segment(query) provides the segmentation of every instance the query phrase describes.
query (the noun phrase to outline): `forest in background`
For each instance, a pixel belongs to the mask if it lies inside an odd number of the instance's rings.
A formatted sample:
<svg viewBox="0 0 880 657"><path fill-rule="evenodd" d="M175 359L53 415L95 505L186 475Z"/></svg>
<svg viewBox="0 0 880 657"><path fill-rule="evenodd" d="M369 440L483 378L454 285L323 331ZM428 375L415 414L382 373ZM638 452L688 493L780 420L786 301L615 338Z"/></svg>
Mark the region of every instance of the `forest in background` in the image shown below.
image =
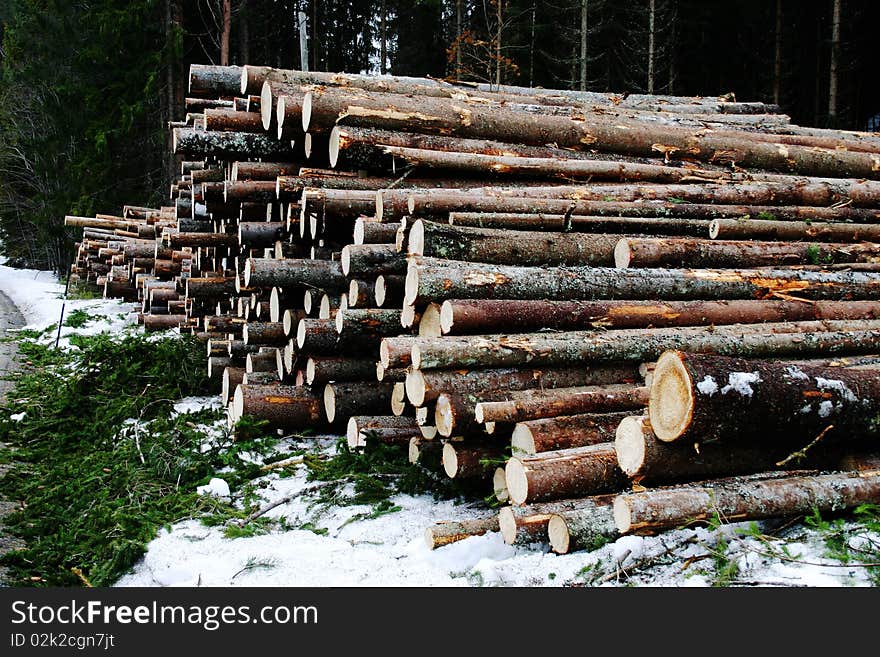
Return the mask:
<svg viewBox="0 0 880 657"><path fill-rule="evenodd" d="M0 0L0 239L4 253L15 264L65 271L72 256L73 235L63 227L64 214L115 213L126 203L162 204L174 165L166 122L183 118L188 66L193 63L253 64L300 69L299 12L306 17L308 69L444 77L551 88L700 95L735 94L738 100L776 102L797 124L875 130L880 101L875 68L874 28L880 25L880 3L867 0L320 0Z"/></svg>

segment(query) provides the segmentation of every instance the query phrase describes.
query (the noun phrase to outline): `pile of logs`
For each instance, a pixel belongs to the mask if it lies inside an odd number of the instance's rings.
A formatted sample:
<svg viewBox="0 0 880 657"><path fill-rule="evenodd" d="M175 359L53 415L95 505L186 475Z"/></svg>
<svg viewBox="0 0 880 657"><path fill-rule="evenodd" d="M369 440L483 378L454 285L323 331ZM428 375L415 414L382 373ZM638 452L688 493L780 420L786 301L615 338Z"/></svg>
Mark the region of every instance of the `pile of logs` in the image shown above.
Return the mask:
<svg viewBox="0 0 880 657"><path fill-rule="evenodd" d="M369 449L373 441L402 445L414 463L480 484L506 506L485 520L441 523L426 532L431 546L498 529L509 543L549 542L557 553L588 548L622 533L658 531L708 519L737 520L843 509L880 498L880 464L868 444L880 427L880 136L795 126L773 106L730 99L605 94L447 83L441 80L290 71L267 68L192 66L186 120L172 126L174 149L183 162L167 208L125 207L121 216L67 217L85 229L73 275L103 287L105 295L140 301L146 329L180 328L206 341L209 374L227 405L230 424L251 415L286 433L308 429L345 434L351 449Z"/></svg>

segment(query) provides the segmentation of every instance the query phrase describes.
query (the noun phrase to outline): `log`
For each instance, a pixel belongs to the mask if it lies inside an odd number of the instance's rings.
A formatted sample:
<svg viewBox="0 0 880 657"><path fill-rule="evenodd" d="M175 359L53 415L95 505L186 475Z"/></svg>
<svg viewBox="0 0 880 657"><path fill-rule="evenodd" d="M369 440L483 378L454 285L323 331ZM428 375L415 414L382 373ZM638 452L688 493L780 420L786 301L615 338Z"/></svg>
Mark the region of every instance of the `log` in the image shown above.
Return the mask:
<svg viewBox="0 0 880 657"><path fill-rule="evenodd" d="M415 220L409 233L408 254L451 260L526 266L580 265L585 266L611 266L615 261L615 248L621 235L532 232L512 232L505 230L469 228ZM388 273L406 273L405 267L402 272Z"/></svg>
<svg viewBox="0 0 880 657"><path fill-rule="evenodd" d="M376 306L381 308L398 305L402 304L405 292L405 283L406 277L398 275L380 275L376 279L374 290Z"/></svg>
<svg viewBox="0 0 880 657"><path fill-rule="evenodd" d="M452 298L490 299L557 300L596 299L636 299L659 298L666 300L725 299L765 298L780 294L820 300L851 299L875 299L880 291L880 273L838 272L830 273L780 269L757 271L745 269L616 269L600 267L522 267L448 261L413 256L409 259L404 302L408 304L443 301Z"/></svg>
<svg viewBox="0 0 880 657"><path fill-rule="evenodd" d="M576 511L580 509L596 511L599 500L607 507L612 530L616 533L611 512L611 505L613 501L613 495L595 496L597 497L563 500L518 506L509 506L502 508L499 512L499 528L505 542L510 545L523 545L537 542L544 543L548 541L549 522L554 515Z"/></svg>
<svg viewBox="0 0 880 657"><path fill-rule="evenodd" d="M564 416L548 417L520 422L515 425L511 439L512 452L514 456L523 455L531 455L542 452L586 446L593 444L612 442L618 434L618 427L623 419L630 416L629 410L603 413L592 413Z"/></svg>
<svg viewBox="0 0 880 657"><path fill-rule="evenodd" d="M160 331L172 329L176 329L187 322L187 315L157 315L149 314L144 316L143 324L146 331Z"/></svg>
<svg viewBox="0 0 880 657"><path fill-rule="evenodd" d="M374 374L376 367L375 359L359 359L351 357L321 356L314 355L308 358L306 365L306 382L310 385L320 385L336 381L362 381L367 380Z"/></svg>
<svg viewBox="0 0 880 657"><path fill-rule="evenodd" d="M503 456L503 448L499 445L471 444L467 442L448 441L444 445L442 451L442 463L444 471L449 478L460 479L482 479L493 475L498 462Z"/></svg>
<svg viewBox="0 0 880 657"><path fill-rule="evenodd" d="M252 202L270 203L276 200L276 185L275 181L252 180L236 181L227 180L223 184L223 188L224 202L228 203L243 202Z"/></svg>
<svg viewBox="0 0 880 657"><path fill-rule="evenodd" d="M392 224L387 224L383 223L363 217L358 217L355 222L353 236L353 244L357 245L366 244L380 244L393 243L395 239L398 227Z"/></svg>
<svg viewBox="0 0 880 657"><path fill-rule="evenodd" d="M758 436L771 445L800 442L805 444L821 435L826 444L880 434L880 378L874 370L799 366L777 361L766 361L669 351L658 358L650 395L649 414L654 432L664 442L686 440L691 443L716 440L731 443ZM749 418L747 425L742 422L743 416Z"/></svg>
<svg viewBox="0 0 880 657"><path fill-rule="evenodd" d="M246 322L242 329L242 333L243 341L248 345L252 344L261 346L282 347L287 343L287 337L281 322Z"/></svg>
<svg viewBox="0 0 880 657"><path fill-rule="evenodd" d="M856 355L876 352L880 332L875 320L830 321L718 325L710 332L701 327L682 327L651 329L618 329L606 331L545 333L431 338L385 338L380 346L380 357L385 367L405 367L411 364L418 369L496 368L524 366L573 366L579 363L622 362L643 362L657 359L664 350L673 349L747 357L809 357L824 354ZM403 353L408 345L410 353Z"/></svg>
<svg viewBox="0 0 880 657"><path fill-rule="evenodd" d="M259 180L266 181L274 181L280 176L287 176L296 175L299 171L301 167L301 163L238 161L232 164L230 176L230 181L242 181L246 180L255 181Z"/></svg>
<svg viewBox="0 0 880 657"><path fill-rule="evenodd" d="M839 512L865 503L875 503L880 495L880 474L874 471L865 473L849 472L734 482L727 482L723 485L706 484L668 489L660 489L620 495L615 498L613 505L615 523L620 534L651 533L717 518L724 522L735 522L818 513Z"/></svg>
<svg viewBox="0 0 880 657"><path fill-rule="evenodd" d="M178 233L167 234L164 240L172 249L180 249L186 247L214 247L237 248L239 245L238 235L232 234L209 232L176 232Z"/></svg>
<svg viewBox="0 0 880 657"><path fill-rule="evenodd" d="M246 373L245 368L229 366L223 370L221 396L221 401L225 407L232 401L236 389L241 384Z"/></svg>
<svg viewBox="0 0 880 657"><path fill-rule="evenodd" d="M559 555L581 550L592 551L617 538L619 534L614 521L612 495L583 497L573 509L560 511L551 515L547 525L547 535L552 550Z"/></svg>
<svg viewBox="0 0 880 657"><path fill-rule="evenodd" d="M486 401L478 403L474 410L475 419L479 423L492 422L507 422L512 423L563 415L576 415L586 413L599 413L642 408L647 404L649 391L647 387L637 387L627 384L598 386L583 386L564 388L518 391L513 391L509 394L510 399L502 401Z"/></svg>
<svg viewBox="0 0 880 657"><path fill-rule="evenodd" d="M350 449L362 448L367 446L368 441L377 440L384 443L409 445L411 438L421 437L421 432L414 418L401 416L352 416L348 421L346 432L347 443Z"/></svg>
<svg viewBox="0 0 880 657"><path fill-rule="evenodd" d="M506 464L505 471L511 502L517 505L599 494L624 489L627 480L617 465L613 443L605 443L590 446L542 453L531 457L512 457Z"/></svg>
<svg viewBox="0 0 880 657"><path fill-rule="evenodd" d="M233 425L242 417L249 416L268 421L272 427L289 430L319 427L326 425L322 410L320 395L307 388L277 384L261 385L252 385L240 384L235 390L230 413L230 420Z"/></svg>
<svg viewBox="0 0 880 657"><path fill-rule="evenodd" d="M272 248L277 241L281 239L284 232L284 226L283 222L268 222L264 221L252 222L247 222L241 221L238 226L238 241L244 247L253 249L264 248Z"/></svg>
<svg viewBox="0 0 880 657"><path fill-rule="evenodd" d="M202 278L186 278L186 299L224 300L235 295L236 291L235 283L235 279L231 277L206 277Z"/></svg>
<svg viewBox="0 0 880 657"><path fill-rule="evenodd" d="M363 415L387 402L393 387L393 383L381 383L375 382L345 382L329 383L325 385L323 393L324 412L329 423L344 426L346 425L350 417Z"/></svg>
<svg viewBox="0 0 880 657"><path fill-rule="evenodd" d="M841 242L880 241L880 224L851 225L844 223L781 221L765 219L741 218L737 219L715 219L710 222L708 235L712 239L720 238L725 240L740 239L783 240L789 241L804 240L812 240L824 242Z"/></svg>
<svg viewBox="0 0 880 657"><path fill-rule="evenodd" d="M303 285L325 290L342 290L347 284L339 263L330 261L302 259L289 259L279 260L250 258L245 262L244 273L244 287L269 287L273 286L284 287Z"/></svg>
<svg viewBox="0 0 880 657"><path fill-rule="evenodd" d="M363 244L359 245L349 244L342 249L341 256L342 271L347 276L386 275L390 274L403 275L407 273L407 260L405 255L398 252L393 244Z"/></svg>
<svg viewBox="0 0 880 657"><path fill-rule="evenodd" d="M287 142L279 142L265 135L247 132L212 131L198 130L191 128L175 128L172 132L173 152L189 157L247 158L254 157L281 160L296 157L290 146Z"/></svg>
<svg viewBox="0 0 880 657"><path fill-rule="evenodd" d="M475 536L480 536L490 532L498 531L498 519L497 514L487 518L473 519L468 519L460 521L448 521L438 522L425 530L425 540L428 548L432 550L449 544Z"/></svg>
<svg viewBox="0 0 880 657"><path fill-rule="evenodd" d="M441 304L440 325L443 334L456 335L521 331L526 332L550 329L566 331L571 330L641 328L674 326L725 325L723 324L818 320L825 319L880 319L880 303L873 301L819 301L811 303L783 300L681 301L551 301L529 300L470 300L450 299Z"/></svg>
<svg viewBox="0 0 880 657"><path fill-rule="evenodd" d="M240 80L243 73L243 68L238 66L220 66L196 64L192 64L189 71L188 90L190 95L216 98L221 96L234 97L239 95Z"/></svg>
<svg viewBox="0 0 880 657"><path fill-rule="evenodd" d="M634 366L613 364L594 367L581 365L565 368L523 369L518 368L461 370L407 370L406 389L407 399L416 407L435 401L442 392L462 393L502 390L548 389L565 387L609 384L638 379L638 374Z"/></svg>
<svg viewBox="0 0 880 657"><path fill-rule="evenodd" d="M638 216L593 216L561 214L497 213L475 212L450 212L448 220L449 226L455 226L488 229L500 229L518 231L519 236L534 231L546 231L565 232L569 237L574 233L600 233L668 235L702 237L709 232L712 220L703 218ZM584 235L577 238L584 239Z"/></svg>
<svg viewBox="0 0 880 657"><path fill-rule="evenodd" d="M732 268L791 265L801 264L873 262L880 262L880 244L851 244L808 242L789 242L679 238L649 238L627 237L619 240L613 250L615 266L619 268L642 268L655 267Z"/></svg>
<svg viewBox="0 0 880 657"><path fill-rule="evenodd" d="M206 131L228 131L248 133L262 133L263 130L260 113L256 112L238 111L234 109L222 108L207 108L204 112Z"/></svg>
<svg viewBox="0 0 880 657"><path fill-rule="evenodd" d="M339 354L341 346L334 319L318 319L304 318L299 320L296 330L296 348L301 353L311 355L321 355L334 356Z"/></svg>
<svg viewBox="0 0 880 657"><path fill-rule="evenodd" d="M374 283L370 281L352 278L349 282L347 301L348 307L362 309L371 307L374 300Z"/></svg>
<svg viewBox="0 0 880 657"><path fill-rule="evenodd" d="M228 315L206 315L203 319L204 331L232 334L241 338L246 320L238 317L232 317ZM243 356L244 354L235 350L237 345L230 344L230 356L235 357ZM247 344L242 341L242 345Z"/></svg>
<svg viewBox="0 0 880 657"><path fill-rule="evenodd" d="M341 340L353 343L373 344L377 347L382 337L398 335L401 331L400 317L402 311L386 309L340 309L335 316L335 325Z"/></svg>
<svg viewBox="0 0 880 657"><path fill-rule="evenodd" d="M506 478L504 468L500 466L495 469L493 476L493 494L496 501L502 504L510 500L506 485Z"/></svg>

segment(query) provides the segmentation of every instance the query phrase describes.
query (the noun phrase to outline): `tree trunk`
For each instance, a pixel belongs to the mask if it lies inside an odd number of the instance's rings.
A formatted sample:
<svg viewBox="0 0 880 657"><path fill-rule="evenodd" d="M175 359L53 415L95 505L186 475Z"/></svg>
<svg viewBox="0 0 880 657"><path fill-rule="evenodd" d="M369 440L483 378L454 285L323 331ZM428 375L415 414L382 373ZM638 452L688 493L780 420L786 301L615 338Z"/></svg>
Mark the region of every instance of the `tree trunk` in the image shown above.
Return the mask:
<svg viewBox="0 0 880 657"><path fill-rule="evenodd" d="M407 274L405 304L439 302L449 299L512 299L527 300L632 299L661 298L665 300L728 299L772 298L781 294L820 300L877 298L880 287L880 275L860 272L825 273L783 269L758 271L746 269L715 270L707 269L618 269L594 267L523 267L450 261L411 256Z"/></svg>
<svg viewBox="0 0 880 657"><path fill-rule="evenodd" d="M841 19L841 0L833 0L832 5L832 18L831 27L829 79L828 102L828 112L829 122L832 126L836 126L838 122L837 110L838 90L838 72L840 61L840 41Z"/></svg>
<svg viewBox="0 0 880 657"><path fill-rule="evenodd" d="M709 238L734 239L784 240L792 241L801 240L820 240L824 242L880 242L880 224L853 225L842 223L829 223L763 220L762 219L715 219L709 224Z"/></svg>
<svg viewBox="0 0 880 657"><path fill-rule="evenodd" d="M239 96L240 81L244 68L237 66L220 66L196 64L191 64L189 74L188 95L199 97L217 98L224 97L228 98Z"/></svg>
<svg viewBox="0 0 880 657"><path fill-rule="evenodd" d="M833 243L695 239L691 238L629 238L621 238L614 249L614 261L617 268L655 268L659 267L690 268L732 268L795 265L799 264L880 262L880 244L837 244Z"/></svg>
<svg viewBox="0 0 880 657"><path fill-rule="evenodd" d="M202 157L211 156L221 158L241 158L256 157L274 160L283 160L295 157L290 145L262 134L243 132L228 132L197 130L190 128L174 128L173 133L173 151L189 157Z"/></svg>
<svg viewBox="0 0 880 657"><path fill-rule="evenodd" d="M590 234L603 233L661 235L676 235L702 237L708 234L711 224L710 219L700 219L656 217L591 216L560 214L490 213L476 212L450 212L449 217L449 225L454 226L490 229L502 229L513 239L517 239L521 236L529 237L528 232L539 231L562 233L575 239L586 239L572 234L579 232ZM519 233L511 235L509 231L516 231Z"/></svg>
<svg viewBox="0 0 880 657"><path fill-rule="evenodd" d="M334 322L341 340L352 343L356 341L365 344L374 344L378 348L379 342L382 337L399 335L402 331L401 322L401 311L389 309L340 309L336 314Z"/></svg>
<svg viewBox="0 0 880 657"><path fill-rule="evenodd" d="M347 276L380 275L394 274L401 275L406 274L407 268L407 262L406 255L399 252L393 244L366 244L358 245L350 244L342 248L341 257L342 272Z"/></svg>
<svg viewBox="0 0 880 657"><path fill-rule="evenodd" d="M619 533L652 533L701 521L709 521L717 518L724 522L731 522L841 511L863 504L875 503L880 495L880 474L847 472L812 476L798 476L760 480L748 480L741 483L727 482L723 485L690 486L670 489L651 490L617 496L614 501L614 517Z"/></svg>
<svg viewBox="0 0 880 657"><path fill-rule="evenodd" d="M610 442L614 440L618 426L622 420L631 414L627 411L602 413L589 413L574 415L550 417L523 421L516 424L511 439L512 452L514 456L532 455L537 453Z"/></svg>
<svg viewBox="0 0 880 657"><path fill-rule="evenodd" d="M365 414L386 404L392 392L393 383L381 383L373 381L370 382L337 382L325 384L323 396L324 409L328 423L345 426L351 417Z"/></svg>
<svg viewBox="0 0 880 657"><path fill-rule="evenodd" d="M456 335L508 332L534 332L542 329L571 330L641 328L676 326L716 325L832 319L880 319L880 301L818 301L813 303L785 300L685 301L569 301L461 300L446 300L441 307L440 321L443 334Z"/></svg>
<svg viewBox="0 0 880 657"><path fill-rule="evenodd" d="M588 0L581 0L580 23L580 90L585 92L587 88L588 54Z"/></svg>
<svg viewBox="0 0 880 657"><path fill-rule="evenodd" d="M806 443L829 432L826 442L850 440L880 433L877 417L880 412L880 379L876 371L789 365L785 362L752 360L673 351L660 356L654 372L649 409L651 424L657 437L666 442L685 440L689 442L717 441L733 443L750 438L763 437L763 443L776 444ZM742 421L743 416L750 419L746 425Z"/></svg>
<svg viewBox="0 0 880 657"><path fill-rule="evenodd" d="M647 94L653 94L655 86L655 25L656 13L655 0L649 0L648 17L648 52L647 75Z"/></svg>
<svg viewBox="0 0 880 657"><path fill-rule="evenodd" d="M584 447L547 452L530 457L511 458L505 467L507 486L512 503L517 505L593 495L624 489L628 481L618 467L612 442Z"/></svg>
<svg viewBox="0 0 880 657"><path fill-rule="evenodd" d="M245 264L243 277L245 287L260 287L267 288L273 286L286 287L303 285L324 290L342 290L348 285L339 262L307 259L289 259L279 260L259 258L249 258Z"/></svg>
<svg viewBox="0 0 880 657"><path fill-rule="evenodd" d="M230 46L231 24L232 22L231 17L232 11L231 4L231 0L222 0L222 26L220 38L220 65L225 66L229 65L229 54Z"/></svg>
<svg viewBox="0 0 880 657"><path fill-rule="evenodd" d="M474 410L477 423L496 422L514 423L543 418L590 413L601 413L642 408L648 404L648 388L622 385L587 386L541 390L512 391L505 401L486 401L478 403Z"/></svg>
<svg viewBox="0 0 880 657"><path fill-rule="evenodd" d="M856 355L876 352L880 330L875 320L856 320L851 322L790 322L771 324L718 326L711 332L702 327L682 327L658 329L635 329L547 334L541 333L493 336L426 338L385 338L380 347L384 366L406 366L410 361L418 369L440 369L533 366L573 366L583 362L642 362L656 360L665 350L674 349L752 358L767 357L804 357L821 355L826 348L829 354ZM387 343L392 340L404 342L389 349ZM391 364L384 362L385 355Z"/></svg>
<svg viewBox="0 0 880 657"><path fill-rule="evenodd" d="M782 65L782 39L783 21L782 0L776 0L775 45L773 91L774 104L781 105Z"/></svg>
<svg viewBox="0 0 880 657"><path fill-rule="evenodd" d="M385 75L387 71L386 67L387 63L387 4L386 0L382 0L381 4L380 23L380 74Z"/></svg>

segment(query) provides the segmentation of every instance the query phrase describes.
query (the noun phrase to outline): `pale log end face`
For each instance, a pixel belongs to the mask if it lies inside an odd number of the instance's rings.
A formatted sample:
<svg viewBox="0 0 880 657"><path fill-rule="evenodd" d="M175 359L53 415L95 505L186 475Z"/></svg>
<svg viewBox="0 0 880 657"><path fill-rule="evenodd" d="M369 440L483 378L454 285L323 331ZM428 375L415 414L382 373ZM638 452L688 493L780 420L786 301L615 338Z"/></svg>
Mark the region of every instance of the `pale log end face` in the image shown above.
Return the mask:
<svg viewBox="0 0 880 657"><path fill-rule="evenodd" d="M536 449L534 439L531 429L522 423L517 423L514 428L511 439L512 452L515 456L520 454L527 455L536 454Z"/></svg>
<svg viewBox="0 0 880 657"><path fill-rule="evenodd" d="M511 502L518 505L524 504L528 498L528 483L525 466L518 458L512 458L507 461L505 468L505 474L507 486Z"/></svg>
<svg viewBox="0 0 880 657"><path fill-rule="evenodd" d="M506 478L504 467L497 467L493 476L493 493L497 501L503 503L509 501L509 493L507 489Z"/></svg>
<svg viewBox="0 0 880 657"><path fill-rule="evenodd" d="M265 81L261 89L260 98L260 109L262 126L264 130L269 131L272 124L273 107L271 86L269 82Z"/></svg>
<svg viewBox="0 0 880 657"><path fill-rule="evenodd" d="M313 139L311 133L305 133L303 140L303 149L304 155L307 160L310 158L312 152L313 144Z"/></svg>
<svg viewBox="0 0 880 657"><path fill-rule="evenodd" d="M379 275L376 279L374 286L374 296L377 307L381 308L384 307L386 296L386 284L384 275Z"/></svg>
<svg viewBox="0 0 880 657"><path fill-rule="evenodd" d="M401 416L406 408L406 401L405 384L401 382L396 382L393 387L391 398L391 406L392 414L396 416Z"/></svg>
<svg viewBox="0 0 880 657"><path fill-rule="evenodd" d="M285 367L285 348L278 348L275 350L276 360L276 371L278 375L279 380L283 380L286 374Z"/></svg>
<svg viewBox="0 0 880 657"><path fill-rule="evenodd" d="M657 362L651 387L648 406L650 422L656 437L661 441L670 442L679 438L690 425L694 408L694 401L691 377L683 363L681 352L669 351L661 355Z"/></svg>
<svg viewBox="0 0 880 657"><path fill-rule="evenodd" d="M222 376L221 393L221 400L224 405L228 405L230 398L230 384L229 367L225 368Z"/></svg>
<svg viewBox="0 0 880 657"><path fill-rule="evenodd" d="M419 451L420 439L416 437L412 437L409 442L408 449L408 461L413 464L417 463L419 459Z"/></svg>
<svg viewBox="0 0 880 657"><path fill-rule="evenodd" d="M296 343L298 348L302 350L306 342L306 335L307 333L305 321L304 319L300 320L297 326L296 337Z"/></svg>
<svg viewBox="0 0 880 657"><path fill-rule="evenodd" d="M437 436L437 430L435 426L422 425L423 426L418 426L423 438L426 440L434 440Z"/></svg>
<svg viewBox="0 0 880 657"><path fill-rule="evenodd" d="M407 398L411 404L418 407L423 405L425 396L425 383L424 376L420 370L409 370L406 375L405 384Z"/></svg>
<svg viewBox="0 0 880 657"><path fill-rule="evenodd" d="M315 362L313 358L309 358L306 364L306 380L307 384L311 385L314 381L316 374L316 367Z"/></svg>
<svg viewBox="0 0 880 657"><path fill-rule="evenodd" d="M444 470L448 477L453 478L456 476L458 467L457 457L454 446L450 443L446 443L443 448L442 455L442 462Z"/></svg>
<svg viewBox="0 0 880 657"><path fill-rule="evenodd" d="M312 92L307 92L304 96L302 103L302 126L303 132L307 133L311 121L312 103Z"/></svg>
<svg viewBox="0 0 880 657"><path fill-rule="evenodd" d="M335 391L332 384L327 384L324 389L323 397L325 414L329 423L334 423L336 411L335 406Z"/></svg>
<svg viewBox="0 0 880 657"><path fill-rule="evenodd" d="M709 225L709 236L711 240L717 238L720 231L720 223L717 219L713 219Z"/></svg>
<svg viewBox="0 0 880 657"><path fill-rule="evenodd" d="M627 239L620 239L617 243L614 249L614 260L616 268L627 268L630 266L631 258L631 251L629 243Z"/></svg>
<svg viewBox="0 0 880 657"><path fill-rule="evenodd" d="M330 133L329 142L329 163L331 168L335 168L338 162L340 139L341 139L339 126L334 126ZM355 241L356 244L360 242Z"/></svg>
<svg viewBox="0 0 880 657"><path fill-rule="evenodd" d="M411 328L416 323L417 315L414 305L406 304L402 306L401 315L401 326L404 328Z"/></svg>
<svg viewBox="0 0 880 657"><path fill-rule="evenodd" d="M414 305L418 296L419 280L419 271L417 266L412 262L410 262L407 269L404 290L405 290L404 301L404 305Z"/></svg>
<svg viewBox="0 0 880 657"><path fill-rule="evenodd" d="M453 432L455 421L452 406L450 399L447 395L443 394L438 397L434 413L435 425L439 434L444 437L450 437Z"/></svg>
<svg viewBox="0 0 880 657"><path fill-rule="evenodd" d="M421 363L421 357L420 348L418 344L413 344L411 348L411 362L414 369L420 369Z"/></svg>
<svg viewBox="0 0 880 657"><path fill-rule="evenodd" d="M244 416L244 391L241 383L236 388L233 397L233 401L230 407L230 418L233 424L238 423L236 422Z"/></svg>
<svg viewBox="0 0 880 657"><path fill-rule="evenodd" d="M442 303L440 311L440 323L441 333L445 335L450 333L454 324L453 309L453 305L447 300Z"/></svg>
<svg viewBox="0 0 880 657"><path fill-rule="evenodd" d="M435 549L438 545L435 539L433 528L428 527L425 531L424 536L426 544L429 550Z"/></svg>
<svg viewBox="0 0 880 657"><path fill-rule="evenodd" d="M293 311L289 310L289 309L284 311L282 318L282 325L285 335L290 336L294 333L294 316Z"/></svg>
<svg viewBox="0 0 880 657"><path fill-rule="evenodd" d="M336 332L341 335L343 331L344 327L344 311L341 307L337 312L334 320ZM328 317L330 312L330 307L329 300L328 298L327 305L327 311ZM324 302L322 298L322 311L324 307Z"/></svg>
<svg viewBox="0 0 880 657"><path fill-rule="evenodd" d="M420 218L412 224L409 234L407 251L408 255L423 255L425 246L425 230L424 223Z"/></svg>
<svg viewBox="0 0 880 657"><path fill-rule="evenodd" d="M347 423L346 436L348 446L351 450L360 447L359 440L359 434L360 434L356 418L352 416Z"/></svg>
<svg viewBox="0 0 880 657"><path fill-rule="evenodd" d="M341 252L341 265L342 271L345 276L349 275L351 260L351 253L350 246L346 245Z"/></svg>
<svg viewBox="0 0 880 657"><path fill-rule="evenodd" d="M440 337L442 334L440 324L440 308L439 304L431 303L426 308L419 321L418 330L419 335L423 337Z"/></svg>
<svg viewBox="0 0 880 657"><path fill-rule="evenodd" d="M500 510L498 516L500 533L501 533L505 543L511 545L515 543L516 537L516 522L514 513L511 507L505 507Z"/></svg>
<svg viewBox="0 0 880 657"><path fill-rule="evenodd" d="M246 356L246 361L245 369L246 373L251 373L254 371L253 360L252 354L248 353ZM248 327L245 325L245 329ZM246 345L248 343L245 341Z"/></svg>
<svg viewBox="0 0 880 657"><path fill-rule="evenodd" d="M615 450L619 466L623 472L629 476L637 474L643 466L645 457L645 441L642 426L643 418L638 416L630 416L623 419L617 427L615 441Z"/></svg>
<svg viewBox="0 0 880 657"><path fill-rule="evenodd" d="M632 524L630 507L625 495L620 495L614 498L613 507L613 516L616 528L622 534L626 534L631 530Z"/></svg>
<svg viewBox="0 0 880 657"><path fill-rule="evenodd" d="M558 515L551 515L548 524L548 539L552 550L558 554L568 554L570 547L570 535L566 524L563 518Z"/></svg>
<svg viewBox="0 0 880 657"><path fill-rule="evenodd" d="M375 210L375 214L377 221L382 222L384 214L384 204L382 192L380 189L376 193Z"/></svg>

